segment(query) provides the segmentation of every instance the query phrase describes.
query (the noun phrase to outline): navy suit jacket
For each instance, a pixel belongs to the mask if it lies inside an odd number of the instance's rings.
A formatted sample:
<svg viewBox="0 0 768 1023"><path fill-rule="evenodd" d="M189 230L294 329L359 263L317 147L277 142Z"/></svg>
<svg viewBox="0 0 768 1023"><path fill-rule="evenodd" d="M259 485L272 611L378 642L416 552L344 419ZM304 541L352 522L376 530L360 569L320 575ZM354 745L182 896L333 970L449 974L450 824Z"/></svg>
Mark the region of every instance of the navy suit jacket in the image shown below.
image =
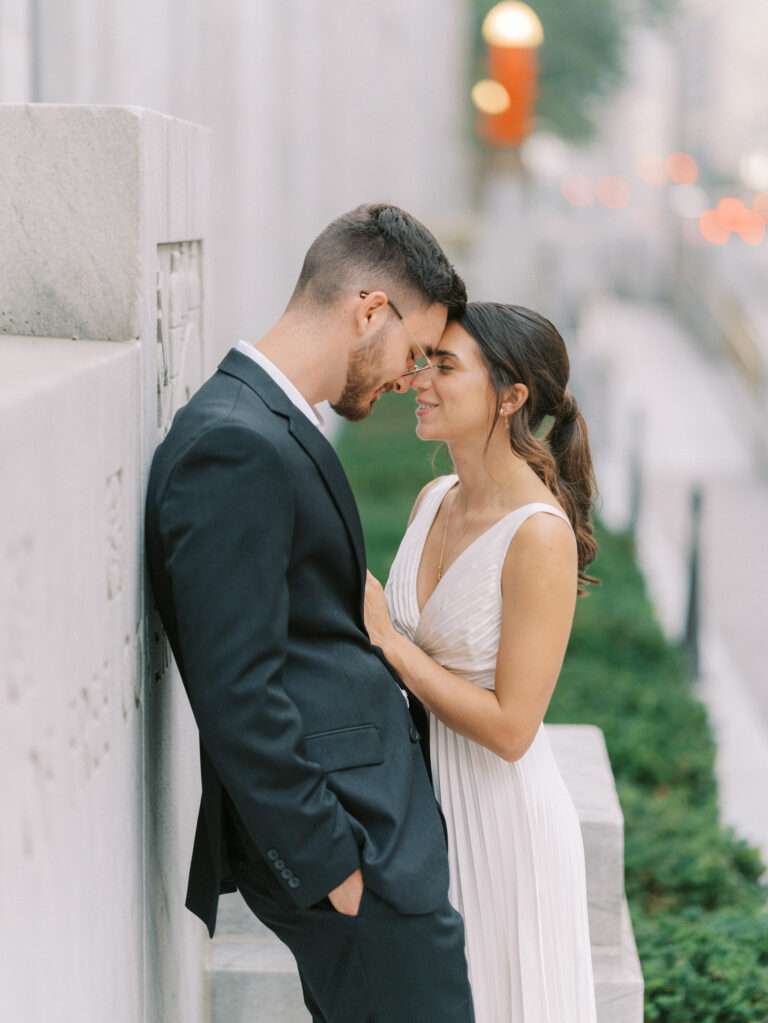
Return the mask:
<svg viewBox="0 0 768 1023"><path fill-rule="evenodd" d="M365 631L363 611L366 562L361 524L347 478L331 445L254 361L233 348L213 375L178 413L152 461L146 503L146 547L152 591L199 729L202 793L185 904L214 932L219 892L232 890L226 813L232 807L251 855L279 898L302 909L316 903L360 866L366 885L404 914L433 911L447 895L448 871L444 824L429 779L423 741L399 689L403 683Z"/></svg>

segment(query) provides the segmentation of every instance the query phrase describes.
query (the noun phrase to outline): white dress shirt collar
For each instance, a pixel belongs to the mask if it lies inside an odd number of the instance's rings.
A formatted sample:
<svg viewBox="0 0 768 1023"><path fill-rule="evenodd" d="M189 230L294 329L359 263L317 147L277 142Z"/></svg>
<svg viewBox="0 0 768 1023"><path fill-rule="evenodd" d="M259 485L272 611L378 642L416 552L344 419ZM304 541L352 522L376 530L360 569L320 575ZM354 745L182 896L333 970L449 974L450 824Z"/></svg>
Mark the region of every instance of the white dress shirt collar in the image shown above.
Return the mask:
<svg viewBox="0 0 768 1023"><path fill-rule="evenodd" d="M320 430L324 425L324 420L317 408L312 406L298 389L291 381L273 362L254 346L242 339L237 342L236 349L257 363L283 391L292 403Z"/></svg>

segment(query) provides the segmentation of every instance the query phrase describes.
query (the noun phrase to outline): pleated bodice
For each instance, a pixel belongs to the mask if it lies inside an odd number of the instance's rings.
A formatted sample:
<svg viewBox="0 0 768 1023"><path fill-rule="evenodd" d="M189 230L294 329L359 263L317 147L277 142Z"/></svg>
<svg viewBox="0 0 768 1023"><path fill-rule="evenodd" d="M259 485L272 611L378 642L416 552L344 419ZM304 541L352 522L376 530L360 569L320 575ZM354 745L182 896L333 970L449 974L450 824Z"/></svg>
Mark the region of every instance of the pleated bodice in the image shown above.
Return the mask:
<svg viewBox="0 0 768 1023"><path fill-rule="evenodd" d="M542 502L528 503L508 513L478 537L451 563L420 613L417 594L417 576L426 539L443 498L457 480L457 475L448 475L438 479L423 498L415 516L403 539L392 566L385 590L391 617L396 628L417 644L443 666L487 688L493 688L500 636L502 607L501 590L501 574L507 549L518 527L535 511L547 511L570 521L560 509Z"/></svg>

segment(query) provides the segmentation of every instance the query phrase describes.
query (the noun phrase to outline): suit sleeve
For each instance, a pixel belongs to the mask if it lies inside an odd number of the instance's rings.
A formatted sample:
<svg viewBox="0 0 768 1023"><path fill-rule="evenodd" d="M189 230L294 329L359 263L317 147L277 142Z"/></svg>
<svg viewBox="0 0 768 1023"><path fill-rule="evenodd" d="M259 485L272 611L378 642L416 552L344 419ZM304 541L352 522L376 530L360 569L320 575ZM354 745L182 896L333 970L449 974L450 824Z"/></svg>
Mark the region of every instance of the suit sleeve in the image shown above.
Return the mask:
<svg viewBox="0 0 768 1023"><path fill-rule="evenodd" d="M193 443L174 468L161 500L160 521L165 561L173 591L182 672L203 744L251 837L291 899L303 908L321 899L360 865L359 850L346 812L326 783L322 769L302 755L303 720L281 683L287 644L289 597L287 578L294 515L293 494L277 451L263 437L243 427L227 424L210 429Z"/></svg>

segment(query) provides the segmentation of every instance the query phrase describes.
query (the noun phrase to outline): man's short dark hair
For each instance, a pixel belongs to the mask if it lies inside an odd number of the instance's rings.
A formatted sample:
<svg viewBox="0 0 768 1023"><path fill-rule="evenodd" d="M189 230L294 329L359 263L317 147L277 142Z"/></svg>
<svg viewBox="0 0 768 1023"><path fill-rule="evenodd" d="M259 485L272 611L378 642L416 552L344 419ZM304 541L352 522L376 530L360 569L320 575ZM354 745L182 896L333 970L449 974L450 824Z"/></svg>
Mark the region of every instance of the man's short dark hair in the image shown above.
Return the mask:
<svg viewBox="0 0 768 1023"><path fill-rule="evenodd" d="M449 319L461 316L467 301L466 287L431 232L415 218L397 206L379 203L362 205L336 219L323 230L307 251L290 304L308 298L317 304L328 305L335 301L345 288L353 284L370 290L398 286L415 292L427 306L436 303L447 306Z"/></svg>

